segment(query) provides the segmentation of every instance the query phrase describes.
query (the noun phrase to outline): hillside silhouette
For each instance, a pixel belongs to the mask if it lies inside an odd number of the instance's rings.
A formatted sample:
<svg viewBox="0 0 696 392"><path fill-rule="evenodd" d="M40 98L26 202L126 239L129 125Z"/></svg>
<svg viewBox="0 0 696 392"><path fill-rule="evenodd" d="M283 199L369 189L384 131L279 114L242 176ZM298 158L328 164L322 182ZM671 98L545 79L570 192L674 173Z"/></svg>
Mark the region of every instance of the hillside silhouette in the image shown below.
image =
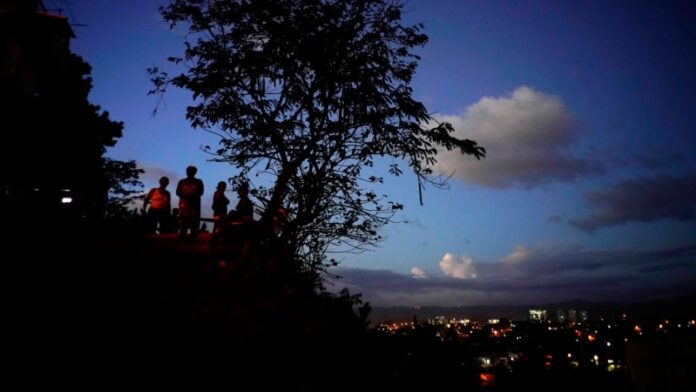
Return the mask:
<svg viewBox="0 0 696 392"><path fill-rule="evenodd" d="M355 385L355 372L370 369L369 356L364 357L367 325L354 306L358 303L346 293L336 296L305 288L299 280L273 274L262 265L236 263L219 252L211 252L205 235L193 244L177 242L174 236L116 235L93 236L76 234L62 235L53 233L35 236L11 236L8 252L16 257L11 264L20 266L10 286L16 296L17 316L13 318L13 355L18 366L41 363L48 369L118 369L124 365L147 368L153 364L171 369L225 369L225 377L264 383L282 379L286 390L345 390ZM264 369L273 369L274 379L257 380L250 375Z"/></svg>

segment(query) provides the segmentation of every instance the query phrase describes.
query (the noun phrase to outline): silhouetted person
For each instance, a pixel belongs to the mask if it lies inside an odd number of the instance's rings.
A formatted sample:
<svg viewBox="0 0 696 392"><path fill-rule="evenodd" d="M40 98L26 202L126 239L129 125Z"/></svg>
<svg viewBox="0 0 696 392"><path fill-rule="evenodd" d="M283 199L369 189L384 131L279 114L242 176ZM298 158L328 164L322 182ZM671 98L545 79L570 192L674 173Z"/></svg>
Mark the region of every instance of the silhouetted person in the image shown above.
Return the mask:
<svg viewBox="0 0 696 392"><path fill-rule="evenodd" d="M248 198L249 190L248 183L244 182L237 189L239 200L235 209L230 211L226 218L222 218L220 221L219 231L214 231L211 244L214 244L218 238L222 238L224 241L232 244L239 248L241 253L245 256L248 252L250 238L254 238L257 227L254 221L253 210L254 207L252 201Z"/></svg>
<svg viewBox="0 0 696 392"><path fill-rule="evenodd" d="M164 176L159 179L160 186L157 188L152 188L144 199L143 206L143 210L147 209L148 203L150 206L147 211L148 227L148 232L153 233L159 228L160 233L168 231L168 226L170 225L171 195L166 189L169 183L168 177Z"/></svg>
<svg viewBox="0 0 696 392"><path fill-rule="evenodd" d="M249 188L248 183L244 182L238 187L237 191L239 199L238 203L235 209L236 212L235 217L238 220L245 222L253 221L253 209L254 207L252 202L248 196L249 192Z"/></svg>
<svg viewBox="0 0 696 392"><path fill-rule="evenodd" d="M187 177L179 181L177 188L176 193L179 198L179 219L180 223L179 238L184 240L190 229L190 239L193 241L197 235L200 222L200 215L201 197L204 192L204 186L202 181L195 177L198 169L194 166L188 166L186 170Z"/></svg>
<svg viewBox="0 0 696 392"><path fill-rule="evenodd" d="M244 260L248 257L256 237L257 226L254 220L253 210L254 206L252 202L248 196L249 192L249 186L247 182L243 182L238 186L237 191L239 200L233 214L231 212L232 221L231 223L237 227L237 238L241 245L238 257L240 261Z"/></svg>
<svg viewBox="0 0 696 392"><path fill-rule="evenodd" d="M214 222L213 233L214 235L219 233L224 222L223 221L227 218L228 210L229 200L224 193L226 189L226 184L224 181L220 181L217 186L217 188L213 196L213 201L212 206L215 223Z"/></svg>

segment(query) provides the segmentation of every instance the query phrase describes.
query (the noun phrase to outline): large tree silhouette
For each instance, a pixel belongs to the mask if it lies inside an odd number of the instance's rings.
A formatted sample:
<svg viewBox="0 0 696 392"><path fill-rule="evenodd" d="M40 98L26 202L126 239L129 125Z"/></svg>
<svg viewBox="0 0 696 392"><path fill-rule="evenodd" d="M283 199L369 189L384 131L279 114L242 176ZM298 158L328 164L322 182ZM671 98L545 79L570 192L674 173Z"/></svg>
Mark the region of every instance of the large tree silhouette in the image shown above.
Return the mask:
<svg viewBox="0 0 696 392"><path fill-rule="evenodd" d="M3 153L1 174L3 210L8 226L29 222L34 229L53 223L60 225L102 218L109 207L109 190L126 197L137 182L139 171L133 162L112 161L105 158L106 149L115 144L122 134L123 123L111 119L108 113L89 101L89 93L92 87L91 66L84 60L70 51L69 42L74 35L66 17L48 13L39 1L9 2L1 15L0 43L2 58L0 65L0 123L2 127ZM112 212L118 203L112 198ZM60 203L69 198L73 203Z"/></svg>
<svg viewBox="0 0 696 392"><path fill-rule="evenodd" d="M421 32L422 25L406 26L401 23L402 5L398 1L378 0L257 0L253 1L193 0L174 0L160 11L171 26L181 25L189 31L183 56L169 58L183 72L172 75L157 68L150 69L154 84L153 93L163 93L170 84L191 91L196 103L188 108L187 117L193 126L221 136L219 147L209 149L215 160L229 163L240 170L235 179L265 177L272 181L257 180L253 193L265 206L264 218L268 219L281 206L290 212L279 242L286 255L300 261L300 266L314 273L331 263L326 256L328 249L362 251L381 240L377 228L389 222L402 205L375 192L375 186L383 181L374 165L388 167L389 175L400 176L405 165L417 177L419 189L427 183L442 185L441 179L431 171L438 149L456 149L480 159L486 152L473 141L454 138L451 124L435 122L423 104L413 98L410 84L419 59L411 50L427 43L427 36Z"/></svg>

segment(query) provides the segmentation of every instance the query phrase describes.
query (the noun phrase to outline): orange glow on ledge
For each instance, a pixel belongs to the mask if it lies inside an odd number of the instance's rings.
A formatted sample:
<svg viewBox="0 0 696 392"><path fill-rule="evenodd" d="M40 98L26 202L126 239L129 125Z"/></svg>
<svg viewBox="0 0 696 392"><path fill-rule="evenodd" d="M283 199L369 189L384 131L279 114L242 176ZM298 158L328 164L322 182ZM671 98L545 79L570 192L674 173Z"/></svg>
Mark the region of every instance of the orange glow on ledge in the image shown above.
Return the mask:
<svg viewBox="0 0 696 392"><path fill-rule="evenodd" d="M479 377L480 383L481 381L481 386L489 386L493 384L495 380L494 374L490 373L480 373Z"/></svg>

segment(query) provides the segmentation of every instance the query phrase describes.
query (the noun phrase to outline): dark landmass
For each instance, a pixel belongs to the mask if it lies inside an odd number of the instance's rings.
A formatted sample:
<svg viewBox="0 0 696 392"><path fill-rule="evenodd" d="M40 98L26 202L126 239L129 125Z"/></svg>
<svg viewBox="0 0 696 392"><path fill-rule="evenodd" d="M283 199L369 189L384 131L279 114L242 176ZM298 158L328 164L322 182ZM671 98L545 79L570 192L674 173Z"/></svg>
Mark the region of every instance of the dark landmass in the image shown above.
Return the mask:
<svg viewBox="0 0 696 392"><path fill-rule="evenodd" d="M570 368L564 362L566 350L578 348L563 330L551 331L539 324L523 323L509 338L491 338L488 329L477 330L462 340L441 326L419 325L404 333L391 334L368 328L358 303L349 296L317 293L259 263L234 262L224 248L211 250L205 236L192 243L178 243L173 236L71 235L58 231L37 236L6 236L8 307L7 337L8 373L16 380L49 380L51 385L83 383L101 386L164 374L160 385L166 385L186 376L223 385L263 390L271 388L290 391L427 390L458 386L466 390L556 390L561 382L568 391L589 391L598 388L620 391L651 390L634 388L632 384L660 386L664 390L680 390L687 378L675 378L689 368L694 339L689 336L643 341L643 345L632 345L629 357L637 368L655 369L655 359L669 365L660 372L644 370L637 375L646 379L632 382L626 369L608 373L603 366ZM373 309L372 320L400 315L410 322L416 314L421 321L432 315L484 319L492 317L525 319L528 306L478 306L455 308L384 308ZM693 312L693 296L635 306L649 314L674 311ZM626 309L626 305L575 302L544 305L547 309L570 308L592 312ZM516 366L499 362L512 353L524 359ZM545 368L547 350L553 350L554 370ZM480 358L486 356L498 361L491 367L481 367ZM591 343L585 343L585 364L595 351ZM495 386L482 384L482 376L496 377ZM662 375L667 375L678 387L669 389ZM520 342L514 336L527 336Z"/></svg>
<svg viewBox="0 0 696 392"><path fill-rule="evenodd" d="M631 318L648 319L666 317L696 317L696 292L685 296L668 299L658 299L644 303L592 302L580 300L542 304L496 306L490 305L451 307L426 306L418 307L384 307L376 306L372 308L370 320L374 325L387 321L412 321L414 317L421 321L438 316L444 316L448 318L464 318L483 321L493 318L504 318L517 321L527 320L529 315L529 309L544 309L548 311L551 318L560 309L567 310L572 309L579 311L583 310L587 311L590 319L597 320L601 318L617 318L626 315Z"/></svg>
<svg viewBox="0 0 696 392"><path fill-rule="evenodd" d="M5 263L13 269L6 276L9 299L6 353L11 360L8 372L19 379L26 380L40 374L42 379L76 382L91 377L100 378L98 385L111 385L110 380L134 380L144 373L153 376L159 368L169 376L162 382L169 382L185 375L193 375L205 383L220 377L228 385L251 385L262 390L281 382L286 390L352 390L360 380L347 377L355 372L369 372L372 364L369 357L360 360L366 347L366 325L354 311L350 297L317 293L271 271L264 265L231 261L224 248L211 251L205 235L193 243L176 241L175 235L145 236L68 235L57 231L35 236L7 236Z"/></svg>

